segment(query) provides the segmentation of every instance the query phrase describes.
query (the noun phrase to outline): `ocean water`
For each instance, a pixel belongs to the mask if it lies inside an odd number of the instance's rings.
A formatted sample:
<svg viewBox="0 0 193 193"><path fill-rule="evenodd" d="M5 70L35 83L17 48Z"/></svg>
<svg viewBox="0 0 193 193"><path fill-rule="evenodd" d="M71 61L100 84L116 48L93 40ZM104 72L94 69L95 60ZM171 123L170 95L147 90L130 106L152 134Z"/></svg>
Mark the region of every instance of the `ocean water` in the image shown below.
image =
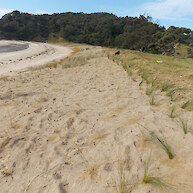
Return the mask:
<svg viewBox="0 0 193 193"><path fill-rule="evenodd" d="M7 53L11 52L20 51L28 48L30 46L27 44L8 44L6 45L0 45L0 53Z"/></svg>

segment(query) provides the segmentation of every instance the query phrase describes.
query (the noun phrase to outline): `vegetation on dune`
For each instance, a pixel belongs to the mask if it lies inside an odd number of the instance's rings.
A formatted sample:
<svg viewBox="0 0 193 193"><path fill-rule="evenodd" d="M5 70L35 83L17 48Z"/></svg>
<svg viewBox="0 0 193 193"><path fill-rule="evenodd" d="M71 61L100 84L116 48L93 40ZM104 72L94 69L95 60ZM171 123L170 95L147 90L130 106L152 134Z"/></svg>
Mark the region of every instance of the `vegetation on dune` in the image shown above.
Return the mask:
<svg viewBox="0 0 193 193"><path fill-rule="evenodd" d="M155 142L162 147L162 148L167 154L169 158L169 159L173 159L174 157L173 152L172 154L171 148L167 142L167 141L163 136L159 136L153 132L149 130L149 129L142 125L138 123L138 125L142 126L145 130L149 136L150 137L149 139L153 142Z"/></svg>
<svg viewBox="0 0 193 193"><path fill-rule="evenodd" d="M185 110L192 111L193 109L193 98L192 81L193 59L188 57L183 53L185 46L178 47L178 51L182 57L176 56L165 56L156 54L144 53L139 52L130 50L124 50L120 49L121 54L118 56L114 55L115 50L107 49L108 55L109 53L109 58L118 64L123 66L123 67L128 73L129 71L133 72L133 76L140 75L141 79L138 86L142 86L145 82L147 85L146 90L146 94L150 96L160 92L169 97L170 101L176 103L176 108L180 107ZM172 116L174 115L172 111Z"/></svg>
<svg viewBox="0 0 193 193"><path fill-rule="evenodd" d="M150 162L151 162L150 158L149 158L145 165L145 167L143 181L144 184L149 184L157 188L158 191L161 192L159 191L167 193L172 192L177 192L176 187L170 184L169 184L162 180L162 178L158 177L152 176L149 170L150 170Z"/></svg>
<svg viewBox="0 0 193 193"><path fill-rule="evenodd" d="M193 56L192 46L193 40L190 29L182 28L178 28L171 26L167 31L164 27L152 22L152 17L141 15L138 17L118 17L115 15L107 13L94 13L90 14L78 13L66 13L47 15L48 14L40 15L34 15L17 11L12 12L3 16L0 23L0 38L34 41L47 41L54 38L62 38L68 41L79 43L88 43L88 44L128 49L145 51L145 52L173 54L175 50L175 46L177 43L187 45L191 45L186 48L186 51L189 57Z"/></svg>

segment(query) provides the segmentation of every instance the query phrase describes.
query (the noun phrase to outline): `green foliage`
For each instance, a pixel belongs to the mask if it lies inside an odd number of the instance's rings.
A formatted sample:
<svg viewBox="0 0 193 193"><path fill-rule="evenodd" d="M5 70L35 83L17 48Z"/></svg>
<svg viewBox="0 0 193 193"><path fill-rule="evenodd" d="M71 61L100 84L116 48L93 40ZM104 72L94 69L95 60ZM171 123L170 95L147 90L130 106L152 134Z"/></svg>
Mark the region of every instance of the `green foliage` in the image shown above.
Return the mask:
<svg viewBox="0 0 193 193"><path fill-rule="evenodd" d="M141 15L138 17L118 17L115 15L107 13L94 13L90 14L78 13L73 13L69 12L65 13L48 15L49 14L38 15L34 15L17 11L12 12L3 16L0 23L0 38L33 41L39 41L43 42L49 40L50 36L62 38L68 41L79 43L86 43L96 45L121 48L135 50L139 50L143 52L147 52L169 54L174 54L175 50L175 44L177 43L189 45L193 45L193 40L190 29L174 27L172 25L168 30L152 22L152 17ZM193 56L191 47L188 51L189 53L189 58Z"/></svg>
<svg viewBox="0 0 193 193"><path fill-rule="evenodd" d="M73 13L69 12L65 13L48 15L47 14L39 15L34 15L26 13L21 13L18 11L14 11L14 12L4 15L1 20L0 25L0 32L1 36L10 39L14 39L36 41L48 41L50 36L60 37L68 41L79 43L86 43L94 45L98 45L110 47L114 47L137 50L148 51L148 45L152 40L152 35L160 31L164 31L164 28L160 27L159 25L152 23L150 17L146 17L142 15L139 17L118 17L112 14L106 13L95 13L91 14L77 13Z"/></svg>
<svg viewBox="0 0 193 193"><path fill-rule="evenodd" d="M166 31L162 32L158 32L153 35L153 40L149 45L149 51L153 53L159 54L159 53L171 55L174 55L175 51L175 46L177 43L182 44L188 45L192 45L193 40L192 39L191 31L190 29L177 27L171 26ZM190 50L191 53L189 53L190 57L192 56L192 53Z"/></svg>

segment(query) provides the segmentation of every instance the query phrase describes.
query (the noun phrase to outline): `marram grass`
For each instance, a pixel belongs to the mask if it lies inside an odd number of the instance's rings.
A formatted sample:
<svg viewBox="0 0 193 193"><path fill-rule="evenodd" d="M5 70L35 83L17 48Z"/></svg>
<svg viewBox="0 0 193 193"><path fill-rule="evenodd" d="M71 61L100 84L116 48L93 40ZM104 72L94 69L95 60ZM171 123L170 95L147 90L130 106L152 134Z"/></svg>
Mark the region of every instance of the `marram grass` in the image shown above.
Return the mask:
<svg viewBox="0 0 193 193"><path fill-rule="evenodd" d="M158 143L167 154L169 158L169 159L173 159L174 157L170 147L165 138L164 140L163 137L160 137L153 132L149 131L149 129L148 129L144 126L140 124L138 125L142 126L146 131L148 131L149 134L152 140Z"/></svg>
<svg viewBox="0 0 193 193"><path fill-rule="evenodd" d="M174 118L175 114L174 116L175 108L174 104L171 108L170 115L169 116L170 118Z"/></svg>
<svg viewBox="0 0 193 193"><path fill-rule="evenodd" d="M167 193L172 191L177 192L174 186L167 183L163 181L160 177L156 177L149 174L149 171L150 157L147 163L146 162L144 174L143 181L144 184L151 184L151 185L156 187L157 188L162 192L163 192Z"/></svg>
<svg viewBox="0 0 193 193"><path fill-rule="evenodd" d="M184 133L185 134L189 133L188 132L188 121L184 119L180 118L180 123Z"/></svg>

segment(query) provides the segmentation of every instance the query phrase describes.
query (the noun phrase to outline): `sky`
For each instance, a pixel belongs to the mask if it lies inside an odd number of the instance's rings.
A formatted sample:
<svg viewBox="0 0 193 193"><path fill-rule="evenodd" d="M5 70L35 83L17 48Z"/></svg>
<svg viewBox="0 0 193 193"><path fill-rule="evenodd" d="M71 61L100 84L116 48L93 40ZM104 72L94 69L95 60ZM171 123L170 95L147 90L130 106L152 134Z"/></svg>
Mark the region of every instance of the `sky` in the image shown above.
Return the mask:
<svg viewBox="0 0 193 193"><path fill-rule="evenodd" d="M112 13L118 16L130 16L137 17L141 14L148 15L152 17L154 22L158 24L167 28L170 26L183 27L189 28L193 30L193 0L0 0L0 18L5 14L10 12L14 10L18 10L22 12L26 12L36 14L47 14L69 12L82 12L86 13L101 12L105 12Z"/></svg>

